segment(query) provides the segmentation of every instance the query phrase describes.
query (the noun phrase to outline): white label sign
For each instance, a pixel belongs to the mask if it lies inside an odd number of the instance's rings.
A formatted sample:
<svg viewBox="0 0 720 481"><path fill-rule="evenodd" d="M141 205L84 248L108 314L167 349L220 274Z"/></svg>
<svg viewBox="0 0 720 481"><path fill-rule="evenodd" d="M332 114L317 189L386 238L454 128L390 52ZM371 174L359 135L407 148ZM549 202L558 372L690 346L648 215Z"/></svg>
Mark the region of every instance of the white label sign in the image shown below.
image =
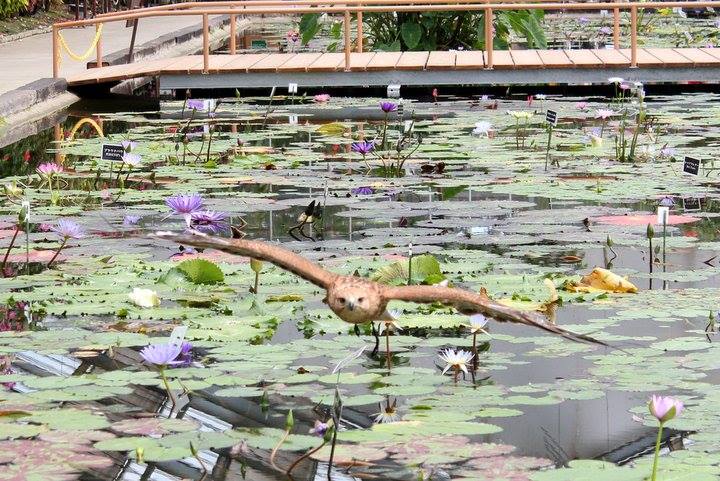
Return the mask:
<svg viewBox="0 0 720 481"><path fill-rule="evenodd" d="M289 83L288 86L288 93L291 94L297 94L298 90L298 84L296 83Z"/></svg>
<svg viewBox="0 0 720 481"><path fill-rule="evenodd" d="M657 223L661 225L666 224L667 224L669 217L669 211L670 211L669 207L661 206L659 206L657 210Z"/></svg>

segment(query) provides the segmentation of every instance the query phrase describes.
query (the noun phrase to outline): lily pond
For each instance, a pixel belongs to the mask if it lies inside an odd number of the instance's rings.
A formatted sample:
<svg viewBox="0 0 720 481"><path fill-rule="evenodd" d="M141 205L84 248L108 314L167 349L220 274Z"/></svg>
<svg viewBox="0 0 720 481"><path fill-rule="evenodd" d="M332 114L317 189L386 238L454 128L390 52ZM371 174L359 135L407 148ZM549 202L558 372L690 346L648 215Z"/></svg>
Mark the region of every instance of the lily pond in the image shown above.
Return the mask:
<svg viewBox="0 0 720 481"><path fill-rule="evenodd" d="M713 480L720 476L720 366L716 318L720 288L720 193L715 159L720 139L720 96L708 92L665 96L643 85L618 81L600 89L607 97L537 95L449 97L428 100L288 96L162 101L159 111L110 113L69 119L34 139L0 149L4 161L0 346L0 480L283 480L445 480L572 481ZM533 327L464 315L445 305L391 301L393 322L378 322L379 346L369 324L355 327L337 318L323 302L324 290L272 264L209 249L198 250L151 236L155 231L187 231L280 244L336 273L360 276L390 285L441 284L468 289L601 342L574 342Z"/></svg>

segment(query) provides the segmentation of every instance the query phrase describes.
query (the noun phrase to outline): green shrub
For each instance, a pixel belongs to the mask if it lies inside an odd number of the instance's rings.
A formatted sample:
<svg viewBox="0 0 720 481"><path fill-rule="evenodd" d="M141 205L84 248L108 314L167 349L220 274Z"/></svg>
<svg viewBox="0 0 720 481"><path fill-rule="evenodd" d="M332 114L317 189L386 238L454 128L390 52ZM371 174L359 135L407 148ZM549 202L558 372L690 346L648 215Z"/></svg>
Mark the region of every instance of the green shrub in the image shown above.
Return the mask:
<svg viewBox="0 0 720 481"><path fill-rule="evenodd" d="M28 6L28 0L0 0L0 19L4 19L16 15Z"/></svg>

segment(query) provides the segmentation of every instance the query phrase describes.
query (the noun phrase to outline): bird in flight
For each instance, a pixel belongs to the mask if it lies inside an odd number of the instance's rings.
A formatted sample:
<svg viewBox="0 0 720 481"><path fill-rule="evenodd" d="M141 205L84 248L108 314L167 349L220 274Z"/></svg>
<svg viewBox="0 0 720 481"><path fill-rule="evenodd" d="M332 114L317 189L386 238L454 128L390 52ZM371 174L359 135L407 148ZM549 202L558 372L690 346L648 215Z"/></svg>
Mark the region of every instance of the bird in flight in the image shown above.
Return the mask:
<svg viewBox="0 0 720 481"><path fill-rule="evenodd" d="M606 345L605 343L586 335L574 333L551 323L537 313L521 311L493 301L486 296L463 289L434 285L388 286L361 277L341 275L328 271L317 264L287 249L261 241L215 237L200 233L184 234L169 232L157 232L152 236L199 248L210 248L269 262L302 278L326 290L326 297L324 301L339 318L346 322L357 325L375 321L392 321L392 317L387 310L388 303L393 300L421 303L439 303L453 306L462 314L470 315L479 313L501 322L508 322L532 326L573 341Z"/></svg>

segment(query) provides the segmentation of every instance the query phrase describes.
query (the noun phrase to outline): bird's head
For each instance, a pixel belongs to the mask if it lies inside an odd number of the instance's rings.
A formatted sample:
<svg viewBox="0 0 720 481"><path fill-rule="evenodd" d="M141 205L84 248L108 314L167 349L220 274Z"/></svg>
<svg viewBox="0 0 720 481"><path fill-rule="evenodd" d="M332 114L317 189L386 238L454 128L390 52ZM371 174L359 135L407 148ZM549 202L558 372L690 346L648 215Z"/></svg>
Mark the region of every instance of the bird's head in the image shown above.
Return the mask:
<svg viewBox="0 0 720 481"><path fill-rule="evenodd" d="M374 320L380 307L380 298L376 288L369 283L351 281L338 283L329 290L327 301L328 305L335 314L342 319L347 322L359 324Z"/></svg>

